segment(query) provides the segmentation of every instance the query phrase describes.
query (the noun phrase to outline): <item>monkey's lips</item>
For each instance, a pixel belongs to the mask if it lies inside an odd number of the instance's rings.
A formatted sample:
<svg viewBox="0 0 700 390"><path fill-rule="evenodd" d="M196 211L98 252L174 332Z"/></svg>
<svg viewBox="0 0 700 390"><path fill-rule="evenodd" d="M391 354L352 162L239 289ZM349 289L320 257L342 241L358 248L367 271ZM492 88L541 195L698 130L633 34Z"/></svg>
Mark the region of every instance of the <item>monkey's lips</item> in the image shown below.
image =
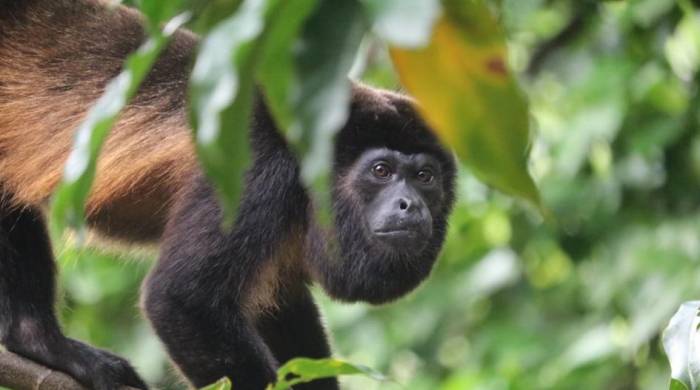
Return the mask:
<svg viewBox="0 0 700 390"><path fill-rule="evenodd" d="M391 229L380 229L373 231L375 238L392 248L394 250L400 252L406 252L419 251L423 249L427 240L426 233L417 228L393 228Z"/></svg>
<svg viewBox="0 0 700 390"><path fill-rule="evenodd" d="M417 229L395 229L393 230L378 230L374 231L375 236L382 237L404 237L409 238L418 237L420 233Z"/></svg>

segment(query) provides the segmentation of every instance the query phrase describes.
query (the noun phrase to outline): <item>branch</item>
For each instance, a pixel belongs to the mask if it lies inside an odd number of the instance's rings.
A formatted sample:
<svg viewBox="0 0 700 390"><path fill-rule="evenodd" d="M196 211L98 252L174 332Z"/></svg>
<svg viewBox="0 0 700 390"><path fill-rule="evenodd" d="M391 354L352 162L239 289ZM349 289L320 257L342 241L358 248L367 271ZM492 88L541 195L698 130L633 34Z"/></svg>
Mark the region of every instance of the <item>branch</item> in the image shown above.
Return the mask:
<svg viewBox="0 0 700 390"><path fill-rule="evenodd" d="M0 350L0 386L15 390L51 390L55 389L68 390L88 390L71 377L65 374L45 367L10 352ZM124 387L120 390L138 390L130 387Z"/></svg>

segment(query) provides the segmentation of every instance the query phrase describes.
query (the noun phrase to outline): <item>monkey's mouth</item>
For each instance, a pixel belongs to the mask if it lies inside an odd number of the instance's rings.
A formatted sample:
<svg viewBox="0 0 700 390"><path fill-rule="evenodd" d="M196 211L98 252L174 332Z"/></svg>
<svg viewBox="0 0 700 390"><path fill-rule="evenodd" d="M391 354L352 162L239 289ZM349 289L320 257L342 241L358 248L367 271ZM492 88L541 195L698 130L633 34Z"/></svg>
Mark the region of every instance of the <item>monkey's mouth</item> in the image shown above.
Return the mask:
<svg viewBox="0 0 700 390"><path fill-rule="evenodd" d="M385 229L381 230L375 230L373 235L380 237L404 237L411 238L419 236L419 231L414 229L393 229L391 230Z"/></svg>
<svg viewBox="0 0 700 390"><path fill-rule="evenodd" d="M426 225L412 221L394 221L396 222L383 224L383 226L378 226L373 230L373 234L378 237L387 238L404 238L413 240L417 239L421 241L431 234L430 229L426 229Z"/></svg>
<svg viewBox="0 0 700 390"><path fill-rule="evenodd" d="M422 250L427 242L426 235L422 230L414 228L403 228L381 229L373 231L375 239L398 253L410 253Z"/></svg>

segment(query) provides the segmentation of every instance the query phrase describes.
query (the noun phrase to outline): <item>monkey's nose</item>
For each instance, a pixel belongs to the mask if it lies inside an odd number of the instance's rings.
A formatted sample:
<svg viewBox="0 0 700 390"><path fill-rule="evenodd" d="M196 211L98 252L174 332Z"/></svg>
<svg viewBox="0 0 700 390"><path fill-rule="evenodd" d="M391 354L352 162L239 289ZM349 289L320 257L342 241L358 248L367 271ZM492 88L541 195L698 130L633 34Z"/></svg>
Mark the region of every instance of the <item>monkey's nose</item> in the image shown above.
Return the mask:
<svg viewBox="0 0 700 390"><path fill-rule="evenodd" d="M419 200L408 197L400 197L397 201L400 212L405 213L413 213L420 210L421 206L421 202Z"/></svg>

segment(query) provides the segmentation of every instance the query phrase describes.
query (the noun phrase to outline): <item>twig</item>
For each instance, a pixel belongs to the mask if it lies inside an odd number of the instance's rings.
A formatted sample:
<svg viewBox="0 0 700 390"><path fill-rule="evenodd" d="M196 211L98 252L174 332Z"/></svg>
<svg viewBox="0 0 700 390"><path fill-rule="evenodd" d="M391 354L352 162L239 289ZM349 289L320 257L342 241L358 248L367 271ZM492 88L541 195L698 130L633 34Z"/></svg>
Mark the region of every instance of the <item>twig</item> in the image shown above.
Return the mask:
<svg viewBox="0 0 700 390"><path fill-rule="evenodd" d="M0 386L15 390L53 390L57 389L66 390L88 390L71 377L65 374L45 367L7 351L0 351ZM120 390L138 390L130 387L124 387Z"/></svg>

